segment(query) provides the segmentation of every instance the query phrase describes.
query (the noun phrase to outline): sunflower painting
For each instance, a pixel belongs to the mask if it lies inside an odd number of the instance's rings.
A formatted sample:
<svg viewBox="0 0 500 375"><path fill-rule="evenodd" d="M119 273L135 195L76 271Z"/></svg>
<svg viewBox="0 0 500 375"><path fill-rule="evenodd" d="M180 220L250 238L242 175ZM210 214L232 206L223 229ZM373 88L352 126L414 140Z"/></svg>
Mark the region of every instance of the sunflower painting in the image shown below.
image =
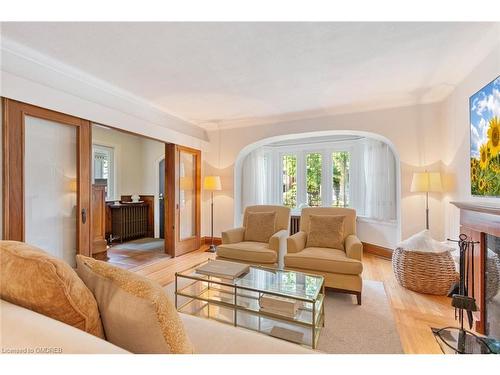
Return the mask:
<svg viewBox="0 0 500 375"><path fill-rule="evenodd" d="M470 99L471 144L470 164L471 190L472 195L479 196L489 196L500 197L500 76L475 94Z"/></svg>

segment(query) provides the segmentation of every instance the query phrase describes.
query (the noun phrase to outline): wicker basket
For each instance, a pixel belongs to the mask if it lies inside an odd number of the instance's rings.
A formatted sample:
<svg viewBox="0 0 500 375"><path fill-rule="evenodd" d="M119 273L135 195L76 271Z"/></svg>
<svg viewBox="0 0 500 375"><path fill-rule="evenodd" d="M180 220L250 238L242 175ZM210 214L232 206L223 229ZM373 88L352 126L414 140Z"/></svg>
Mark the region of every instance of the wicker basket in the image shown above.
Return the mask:
<svg viewBox="0 0 500 375"><path fill-rule="evenodd" d="M396 279L400 285L408 289L421 293L437 295L446 295L449 291L453 283L459 279L459 275L456 271L453 259L449 251L441 252L438 253L406 250L402 248L398 248L393 252L392 261L392 266Z"/></svg>

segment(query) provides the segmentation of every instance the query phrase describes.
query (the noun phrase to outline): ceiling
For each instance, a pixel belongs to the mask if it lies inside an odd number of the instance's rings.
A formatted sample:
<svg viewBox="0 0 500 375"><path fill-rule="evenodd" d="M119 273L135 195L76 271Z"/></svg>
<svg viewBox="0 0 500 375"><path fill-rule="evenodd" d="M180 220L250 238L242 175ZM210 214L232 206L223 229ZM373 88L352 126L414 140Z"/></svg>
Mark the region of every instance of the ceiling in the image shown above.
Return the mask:
<svg viewBox="0 0 500 375"><path fill-rule="evenodd" d="M297 118L341 111L353 111L441 100L499 43L498 24L490 23L119 23L105 22L101 23L2 23L2 36L19 43L140 97L166 112L203 127L209 127L216 123L227 126L238 123L252 124L280 117Z"/></svg>

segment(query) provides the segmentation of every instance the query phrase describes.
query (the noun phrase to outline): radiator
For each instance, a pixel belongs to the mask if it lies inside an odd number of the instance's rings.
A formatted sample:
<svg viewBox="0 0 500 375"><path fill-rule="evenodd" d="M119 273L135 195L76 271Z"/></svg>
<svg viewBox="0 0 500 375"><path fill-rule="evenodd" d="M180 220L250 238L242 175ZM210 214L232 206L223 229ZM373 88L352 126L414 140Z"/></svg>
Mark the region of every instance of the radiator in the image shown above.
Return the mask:
<svg viewBox="0 0 500 375"><path fill-rule="evenodd" d="M148 229L148 206L145 204L121 204L117 206L111 204L112 214L112 236L123 242L131 239L145 237Z"/></svg>
<svg viewBox="0 0 500 375"><path fill-rule="evenodd" d="M290 225L290 235L292 235L296 233L300 230L300 216L291 216Z"/></svg>

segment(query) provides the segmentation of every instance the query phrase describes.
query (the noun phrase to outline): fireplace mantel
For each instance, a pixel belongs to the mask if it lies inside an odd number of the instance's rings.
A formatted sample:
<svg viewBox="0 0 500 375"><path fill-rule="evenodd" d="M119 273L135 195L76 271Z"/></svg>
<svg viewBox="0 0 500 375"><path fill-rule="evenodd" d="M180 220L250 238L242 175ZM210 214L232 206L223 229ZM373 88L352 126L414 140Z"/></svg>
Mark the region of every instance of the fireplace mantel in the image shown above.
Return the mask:
<svg viewBox="0 0 500 375"><path fill-rule="evenodd" d="M461 209L491 214L500 215L500 199L498 203L488 202L461 201L455 201L449 202L452 204Z"/></svg>

